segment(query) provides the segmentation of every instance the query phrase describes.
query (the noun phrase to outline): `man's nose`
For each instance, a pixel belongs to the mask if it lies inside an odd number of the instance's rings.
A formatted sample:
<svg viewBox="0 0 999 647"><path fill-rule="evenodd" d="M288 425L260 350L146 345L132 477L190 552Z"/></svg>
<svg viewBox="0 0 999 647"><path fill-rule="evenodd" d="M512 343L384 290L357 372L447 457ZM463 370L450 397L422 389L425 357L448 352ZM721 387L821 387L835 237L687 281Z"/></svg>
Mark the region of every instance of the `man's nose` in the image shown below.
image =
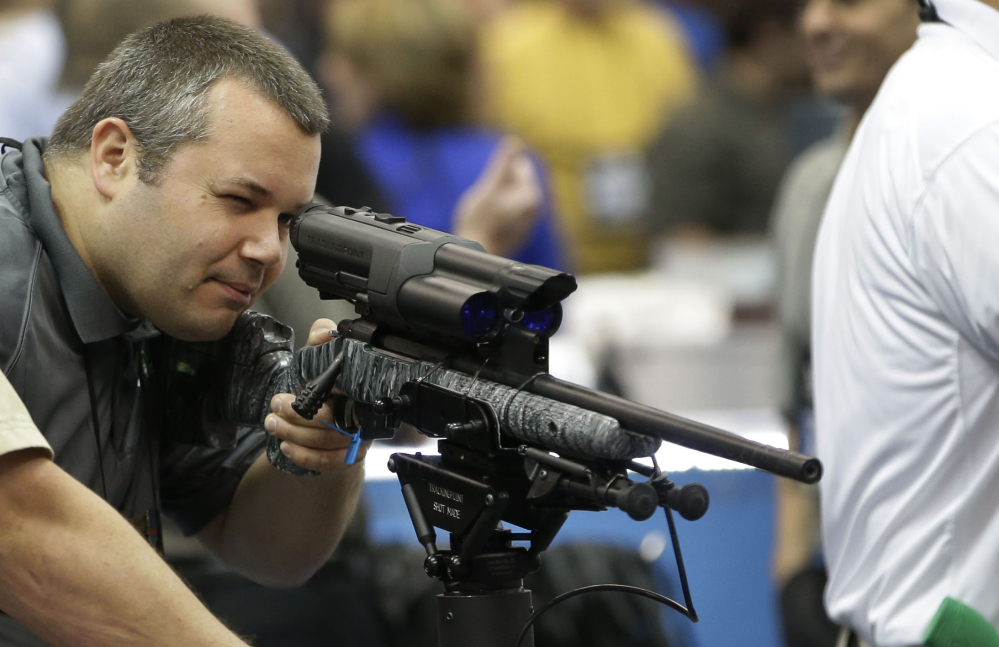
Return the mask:
<svg viewBox="0 0 999 647"><path fill-rule="evenodd" d="M810 39L819 36L828 30L832 23L832 11L833 9L829 0L809 0L805 5L800 16L800 29L806 39Z"/></svg>
<svg viewBox="0 0 999 647"><path fill-rule="evenodd" d="M273 267L281 263L285 252L285 242L282 236L277 213L272 214L263 214L254 220L248 227L241 249L242 256L259 264L266 268Z"/></svg>

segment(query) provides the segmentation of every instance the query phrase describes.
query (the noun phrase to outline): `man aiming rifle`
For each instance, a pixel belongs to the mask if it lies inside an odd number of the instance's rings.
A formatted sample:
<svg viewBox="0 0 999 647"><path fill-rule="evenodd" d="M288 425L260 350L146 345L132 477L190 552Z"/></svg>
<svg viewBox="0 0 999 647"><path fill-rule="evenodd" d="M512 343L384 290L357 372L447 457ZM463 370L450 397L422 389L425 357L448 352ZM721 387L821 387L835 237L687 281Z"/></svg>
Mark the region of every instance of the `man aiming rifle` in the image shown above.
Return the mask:
<svg viewBox="0 0 999 647"><path fill-rule="evenodd" d="M289 217L312 198L320 151L319 133L327 125L327 109L313 81L284 51L257 33L221 19L199 17L163 23L127 38L92 78L78 101L62 117L51 139L31 138L0 161L0 365L40 431L29 443L6 444L0 427L0 639L3 645L240 645L244 643L214 619L147 544L157 542L160 508L232 568L263 584L288 587L305 581L332 553L356 504L362 477L361 465L344 466L346 441L335 434L317 434L318 421L306 423L290 411L291 396L277 399L267 425L282 438L290 461L324 474L306 481L274 469L261 454L265 433L244 430L230 449L210 449L177 442L156 428L147 347L157 332L181 341L213 340L226 336L237 317L279 275L285 260Z"/></svg>

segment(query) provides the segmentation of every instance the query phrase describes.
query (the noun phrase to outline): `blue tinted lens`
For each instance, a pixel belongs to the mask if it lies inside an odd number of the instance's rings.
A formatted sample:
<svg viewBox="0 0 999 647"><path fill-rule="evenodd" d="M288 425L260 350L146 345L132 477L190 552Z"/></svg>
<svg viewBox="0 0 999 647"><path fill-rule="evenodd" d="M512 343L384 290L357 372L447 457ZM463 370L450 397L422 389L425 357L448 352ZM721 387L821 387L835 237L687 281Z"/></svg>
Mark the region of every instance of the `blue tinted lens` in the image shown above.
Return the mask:
<svg viewBox="0 0 999 647"><path fill-rule="evenodd" d="M479 293L469 298L462 307L461 321L464 332L472 338L479 338L487 336L495 330L500 322L501 315L496 300L490 293Z"/></svg>
<svg viewBox="0 0 999 647"><path fill-rule="evenodd" d="M555 308L547 308L536 312L525 312L520 324L529 330L538 334L546 334L556 321L556 313Z"/></svg>

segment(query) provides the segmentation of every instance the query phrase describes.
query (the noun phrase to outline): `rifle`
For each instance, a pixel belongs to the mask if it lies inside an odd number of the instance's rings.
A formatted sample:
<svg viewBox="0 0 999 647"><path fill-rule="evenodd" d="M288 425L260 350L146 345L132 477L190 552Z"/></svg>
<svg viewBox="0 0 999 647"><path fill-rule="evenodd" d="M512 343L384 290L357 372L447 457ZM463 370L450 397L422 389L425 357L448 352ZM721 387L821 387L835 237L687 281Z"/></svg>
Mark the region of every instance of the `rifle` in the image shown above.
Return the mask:
<svg viewBox="0 0 999 647"><path fill-rule="evenodd" d="M345 299L354 305L359 318L340 322L335 342L298 352L298 374L310 380L293 406L303 417L311 418L336 386L355 404L336 407L338 424L349 425L355 407L363 440L391 437L403 423L439 440L439 456L393 454L388 467L397 474L418 539L427 551L426 572L445 583L438 610L442 645L508 645L531 616L530 594L522 589L522 576L537 568L540 554L549 546L571 510L598 510L616 506L637 520L647 519L661 506L667 513L686 605L671 604L696 621L670 510L692 520L706 513L709 498L698 484L677 487L658 470L653 454L664 440L807 483L818 482L823 468L817 459L753 442L727 432L555 378L548 373L548 340L561 323L561 302L577 288L572 275L489 255L476 243L366 209L309 205L297 214L290 232L301 278L325 299ZM451 532L450 549L437 549L435 527ZM521 534L501 527L503 521L527 530ZM653 467L634 460L652 455ZM517 639L533 641L526 628ZM648 480L631 480L629 470Z"/></svg>
<svg viewBox="0 0 999 647"><path fill-rule="evenodd" d="M571 511L617 508L642 521L663 507L669 525L685 604L641 590L696 621L671 510L692 521L708 511L709 493L699 484L675 485L657 467L654 454L664 440L807 483L817 483L823 471L818 459L757 443L718 429L558 379L548 373L548 340L561 324L561 302L577 288L572 275L487 254L477 243L410 223L397 216L360 209L312 204L297 213L290 231L301 278L325 299L345 299L355 306L358 318L341 321L334 341L290 354L290 329L257 313L244 313L231 335L207 352L230 358L230 374L220 378L228 395L215 419L261 424L272 393L297 391L304 384L293 408L310 420L335 388L345 395L332 397L334 424L364 440L391 438L403 424L438 440L439 455L393 453L388 467L397 475L418 539L426 551L425 572L445 584L438 606L441 646L510 647L513 643L533 645L531 595L522 586L523 577L534 570ZM268 437L268 457L275 466L294 473L309 473L285 459L276 437ZM438 549L435 527L450 532L450 548ZM513 533L503 521L527 531ZM651 466L635 459L653 457Z"/></svg>

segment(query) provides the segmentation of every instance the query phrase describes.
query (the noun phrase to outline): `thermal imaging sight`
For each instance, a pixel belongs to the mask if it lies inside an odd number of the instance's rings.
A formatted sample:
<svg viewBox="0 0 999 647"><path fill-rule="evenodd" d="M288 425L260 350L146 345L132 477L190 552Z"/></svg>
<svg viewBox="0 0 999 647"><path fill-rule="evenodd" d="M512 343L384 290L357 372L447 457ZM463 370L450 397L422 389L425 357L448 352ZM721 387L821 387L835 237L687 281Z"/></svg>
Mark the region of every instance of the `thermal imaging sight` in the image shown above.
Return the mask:
<svg viewBox="0 0 999 647"><path fill-rule="evenodd" d="M373 212L368 208L331 207L313 204L300 211L291 229L291 241L299 254L298 268L301 278L325 299L346 299L355 305L359 314L384 323L394 329L430 342L429 336L441 335L452 342L479 343L495 337L506 323L522 326L537 335L551 336L561 323L561 301L577 288L573 275L542 267L523 264L486 253L478 243L406 222L402 217Z"/></svg>

